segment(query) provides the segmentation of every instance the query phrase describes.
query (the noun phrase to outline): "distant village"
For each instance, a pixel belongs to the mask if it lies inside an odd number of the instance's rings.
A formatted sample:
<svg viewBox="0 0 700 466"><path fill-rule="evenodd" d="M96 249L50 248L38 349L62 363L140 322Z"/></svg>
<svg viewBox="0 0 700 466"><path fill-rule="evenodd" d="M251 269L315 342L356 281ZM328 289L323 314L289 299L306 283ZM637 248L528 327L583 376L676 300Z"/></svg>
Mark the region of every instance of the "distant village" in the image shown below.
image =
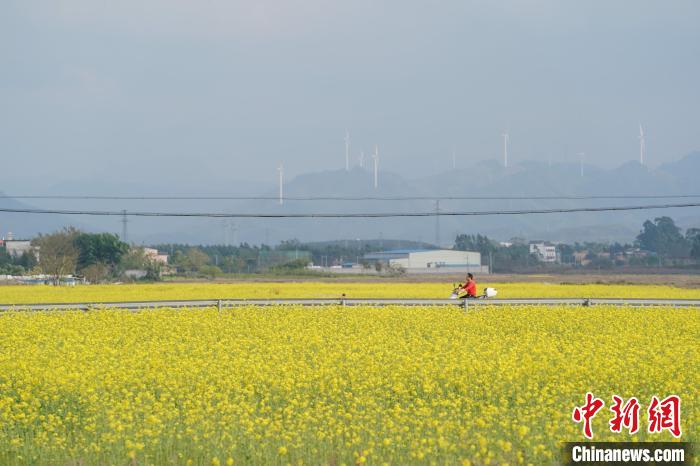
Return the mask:
<svg viewBox="0 0 700 466"><path fill-rule="evenodd" d="M362 240L303 243L297 240L284 241L276 246L243 244L237 245L200 245L166 244L147 247L123 243L117 235L106 233L85 233L71 228L34 238L15 238L11 232L0 238L0 282L9 283L69 285L110 281L160 280L175 277L208 279L237 274L310 275L318 274L399 275L408 274L523 273L538 271L634 270L660 268L696 269L700 263L700 229L689 229L683 234L670 217L662 217L646 222L637 238L629 244L588 242L571 244L515 238L509 241L496 241L481 235L458 234L451 248L438 248L431 244L397 240Z"/></svg>

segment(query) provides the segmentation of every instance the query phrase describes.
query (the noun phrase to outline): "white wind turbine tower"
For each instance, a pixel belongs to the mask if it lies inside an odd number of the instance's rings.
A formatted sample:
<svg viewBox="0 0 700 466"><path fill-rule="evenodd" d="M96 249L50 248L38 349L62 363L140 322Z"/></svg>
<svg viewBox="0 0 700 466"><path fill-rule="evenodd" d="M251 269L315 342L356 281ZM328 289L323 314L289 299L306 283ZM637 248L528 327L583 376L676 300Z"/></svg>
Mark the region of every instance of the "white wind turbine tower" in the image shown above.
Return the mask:
<svg viewBox="0 0 700 466"><path fill-rule="evenodd" d="M376 144L374 153L372 157L374 162L374 188L377 189L378 187L378 172L379 158L378 147Z"/></svg>
<svg viewBox="0 0 700 466"><path fill-rule="evenodd" d="M584 163L585 153L583 152L578 153L578 154L580 158L580 175L583 179L584 173Z"/></svg>
<svg viewBox="0 0 700 466"><path fill-rule="evenodd" d="M364 151L361 151L360 153L359 160L359 164L360 168L364 168L364 162L365 156Z"/></svg>
<svg viewBox="0 0 700 466"><path fill-rule="evenodd" d="M346 171L349 171L350 157L350 134L348 130L346 130L345 141L345 154L346 168L345 166Z"/></svg>
<svg viewBox="0 0 700 466"><path fill-rule="evenodd" d="M284 169L283 164L280 164L277 170L278 170L279 174L279 204L283 206L283 175Z"/></svg>
<svg viewBox="0 0 700 466"><path fill-rule="evenodd" d="M508 166L508 151L509 135L507 131L506 132L502 134L504 141L504 167L507 168Z"/></svg>
<svg viewBox="0 0 700 466"><path fill-rule="evenodd" d="M640 164L644 166L644 159L645 143L645 139L643 129L641 124L640 122L639 129L640 153Z"/></svg>

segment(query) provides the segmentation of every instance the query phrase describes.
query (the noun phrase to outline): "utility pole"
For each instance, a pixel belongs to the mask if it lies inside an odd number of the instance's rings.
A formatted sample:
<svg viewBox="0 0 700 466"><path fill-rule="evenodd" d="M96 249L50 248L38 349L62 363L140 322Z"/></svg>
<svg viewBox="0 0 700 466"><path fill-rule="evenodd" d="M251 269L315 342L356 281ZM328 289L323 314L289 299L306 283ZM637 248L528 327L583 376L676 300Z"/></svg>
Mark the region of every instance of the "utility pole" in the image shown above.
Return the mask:
<svg viewBox="0 0 700 466"><path fill-rule="evenodd" d="M345 143L345 170L349 172L350 154L350 134L348 130L346 130Z"/></svg>
<svg viewBox="0 0 700 466"><path fill-rule="evenodd" d="M378 172L379 158L378 147L379 146L375 145L375 149L373 157L374 163L374 188L377 189L378 187Z"/></svg>
<svg viewBox="0 0 700 466"><path fill-rule="evenodd" d="M640 148L640 164L644 166L644 159L645 143L645 139L643 129L640 122L639 129L640 136L639 134Z"/></svg>
<svg viewBox="0 0 700 466"><path fill-rule="evenodd" d="M435 242L436 246L440 247L440 201L439 199L435 201L436 222L435 227Z"/></svg>
<svg viewBox="0 0 700 466"><path fill-rule="evenodd" d="M279 176L279 204L283 206L283 174L284 168L282 164L280 164L278 168Z"/></svg>
<svg viewBox="0 0 700 466"><path fill-rule="evenodd" d="M236 233L237 229L234 222L230 219L225 219L223 224L224 232L224 246L230 246L235 245L236 241Z"/></svg>
<svg viewBox="0 0 700 466"><path fill-rule="evenodd" d="M126 243L127 241L128 243L127 232L128 234L127 227L128 220L127 216L127 212L126 210L122 210L122 221L121 219L122 227L122 236L121 240Z"/></svg>

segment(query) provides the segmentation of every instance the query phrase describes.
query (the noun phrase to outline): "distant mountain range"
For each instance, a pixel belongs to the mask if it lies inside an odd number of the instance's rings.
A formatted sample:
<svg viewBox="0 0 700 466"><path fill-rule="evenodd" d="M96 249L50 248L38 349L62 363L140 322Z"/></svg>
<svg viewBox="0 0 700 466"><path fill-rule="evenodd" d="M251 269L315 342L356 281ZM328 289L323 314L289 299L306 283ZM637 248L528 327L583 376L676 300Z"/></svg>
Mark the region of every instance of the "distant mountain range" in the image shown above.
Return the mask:
<svg viewBox="0 0 700 466"><path fill-rule="evenodd" d="M446 216L421 218L329 219L237 219L230 222L210 219L154 219L130 218L129 240L145 244L169 242L211 244L225 242L276 243L282 240L321 241L344 239L363 239L392 238L451 245L457 233L482 233L503 241L515 236L535 239L562 241L632 241L639 231L644 220L663 215L672 216L682 228L700 227L700 208L680 209L467 217ZM310 173L298 176L285 184L285 197L448 197L469 196L482 197L686 195L699 194L700 152L694 152L675 162L665 164L653 170L636 162L630 162L610 170L584 164L582 175L579 164L550 164L533 161L526 161L507 168L495 160L486 160L468 169L457 169L435 175L409 180L387 171L379 172L379 188L374 189L372 172L358 168ZM327 200L321 201L286 200L282 206L276 200L182 201L35 201L42 207L114 210L195 211L249 213L321 213L406 212L509 210L663 204L690 199L595 199L581 200L503 199L441 200L438 206L435 201L423 200L398 201L365 199L358 201ZM72 224L88 230L121 232L121 225L117 216L108 218L0 213L0 231L12 230L16 236L28 237ZM113 179L109 185L99 183L99 191L88 192L89 182L54 188L54 194L176 194L175 190L137 184L122 187ZM256 192L252 182L217 183L214 192L238 195L248 194L274 197L278 192L271 185ZM29 207L27 202L0 198L0 207L13 208Z"/></svg>

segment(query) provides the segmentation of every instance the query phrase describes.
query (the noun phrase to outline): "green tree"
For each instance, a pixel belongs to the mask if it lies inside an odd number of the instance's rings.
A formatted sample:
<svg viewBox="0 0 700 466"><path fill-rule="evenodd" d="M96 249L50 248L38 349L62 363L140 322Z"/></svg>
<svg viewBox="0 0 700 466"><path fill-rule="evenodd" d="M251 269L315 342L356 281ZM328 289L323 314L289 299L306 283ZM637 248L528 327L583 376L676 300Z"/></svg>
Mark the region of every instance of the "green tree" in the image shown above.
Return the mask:
<svg viewBox="0 0 700 466"><path fill-rule="evenodd" d="M459 234L455 240L454 249L465 251L478 251L481 255L482 263L486 262L490 254L496 253L499 248L499 244L486 236L479 234L475 235Z"/></svg>
<svg viewBox="0 0 700 466"><path fill-rule="evenodd" d="M143 280L150 281L159 281L161 278L162 266L159 262L151 260L145 253L144 249L140 247L132 247L122 258L118 268L122 273L127 270L146 270L146 275Z"/></svg>
<svg viewBox="0 0 700 466"><path fill-rule="evenodd" d="M119 264L122 258L129 250L129 245L119 240L117 235L106 233L97 234L83 233L79 233L75 238L74 243L79 252L77 263L78 271L92 265L102 264L113 269Z"/></svg>
<svg viewBox="0 0 700 466"><path fill-rule="evenodd" d="M121 270L142 270L147 268L149 262L149 258L147 257L143 248L139 247L132 247L122 257L119 265Z"/></svg>
<svg viewBox="0 0 700 466"><path fill-rule="evenodd" d="M573 246L566 244L558 244L557 247L561 258L561 262L567 264L572 264L575 262L574 255L575 250Z"/></svg>
<svg viewBox="0 0 700 466"><path fill-rule="evenodd" d="M691 228L686 231L686 239L690 246L690 257L697 261L700 261L700 228Z"/></svg>
<svg viewBox="0 0 700 466"><path fill-rule="evenodd" d="M204 277L211 278L209 279L214 279L219 276L223 274L222 270L218 266L214 265L204 265L199 268L198 273Z"/></svg>
<svg viewBox="0 0 700 466"><path fill-rule="evenodd" d="M676 226L673 220L669 217L656 217L653 222L648 220L644 222L642 231L637 237L637 241L640 248L657 253L661 257L687 257L689 252L688 243L681 233L680 228Z"/></svg>
<svg viewBox="0 0 700 466"><path fill-rule="evenodd" d="M209 256L200 249L195 247L188 249L186 256L186 262L188 267L190 271L195 272L199 271L203 267L208 264L210 260Z"/></svg>

